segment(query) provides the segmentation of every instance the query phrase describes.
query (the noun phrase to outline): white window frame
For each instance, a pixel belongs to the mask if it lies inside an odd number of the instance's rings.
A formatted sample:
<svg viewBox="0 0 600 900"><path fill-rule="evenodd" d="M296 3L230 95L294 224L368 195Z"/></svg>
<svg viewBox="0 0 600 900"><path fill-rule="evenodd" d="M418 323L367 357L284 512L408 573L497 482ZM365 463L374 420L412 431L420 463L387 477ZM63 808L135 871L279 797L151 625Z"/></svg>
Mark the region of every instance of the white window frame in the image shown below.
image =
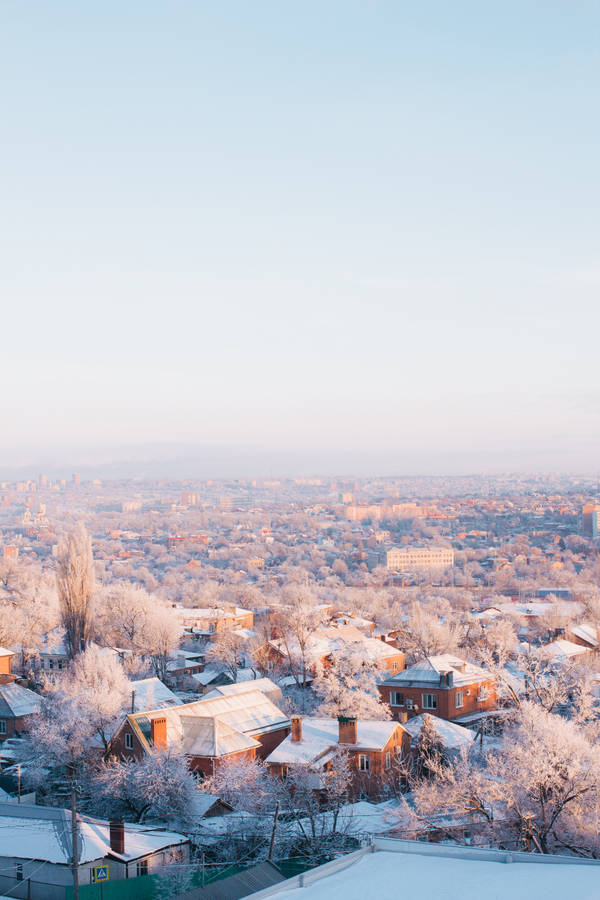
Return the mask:
<svg viewBox="0 0 600 900"><path fill-rule="evenodd" d="M7 720L5 719L0 719L0 735L6 735L7 733Z"/></svg>
<svg viewBox="0 0 600 900"><path fill-rule="evenodd" d="M359 768L361 772L370 772L370 754L359 754Z"/></svg>
<svg viewBox="0 0 600 900"><path fill-rule="evenodd" d="M386 771L390 771L392 762L391 759L391 751L386 751L385 755L384 766Z"/></svg>
<svg viewBox="0 0 600 900"><path fill-rule="evenodd" d="M404 707L405 704L404 695L401 691L390 691L390 705L396 707ZM403 697L401 702L397 702L397 699L393 698Z"/></svg>
<svg viewBox="0 0 600 900"><path fill-rule="evenodd" d="M133 750L133 735L130 733L126 733L125 736L125 748L129 750Z"/></svg>
<svg viewBox="0 0 600 900"><path fill-rule="evenodd" d="M437 695L434 693L424 693L421 695L422 703L422 710L437 710ZM432 701L431 703L428 701Z"/></svg>
<svg viewBox="0 0 600 900"><path fill-rule="evenodd" d="M457 691L455 694L455 707L458 709L464 706L464 691Z"/></svg>

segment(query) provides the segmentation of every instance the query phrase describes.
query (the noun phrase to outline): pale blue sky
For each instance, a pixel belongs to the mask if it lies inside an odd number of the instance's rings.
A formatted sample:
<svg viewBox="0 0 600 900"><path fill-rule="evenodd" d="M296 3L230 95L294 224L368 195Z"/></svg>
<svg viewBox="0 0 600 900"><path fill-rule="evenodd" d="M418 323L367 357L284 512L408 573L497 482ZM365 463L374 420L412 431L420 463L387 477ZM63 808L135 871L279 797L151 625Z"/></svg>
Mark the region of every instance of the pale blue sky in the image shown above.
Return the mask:
<svg viewBox="0 0 600 900"><path fill-rule="evenodd" d="M471 469L507 455L514 465L596 469L600 450L600 389L598 346L600 279L600 4L593 2L333 2L82 2L0 0L1 154L2 423L0 446L11 459L16 448L155 443L255 444L277 449L399 451L399 467L437 450L439 470L468 450Z"/></svg>

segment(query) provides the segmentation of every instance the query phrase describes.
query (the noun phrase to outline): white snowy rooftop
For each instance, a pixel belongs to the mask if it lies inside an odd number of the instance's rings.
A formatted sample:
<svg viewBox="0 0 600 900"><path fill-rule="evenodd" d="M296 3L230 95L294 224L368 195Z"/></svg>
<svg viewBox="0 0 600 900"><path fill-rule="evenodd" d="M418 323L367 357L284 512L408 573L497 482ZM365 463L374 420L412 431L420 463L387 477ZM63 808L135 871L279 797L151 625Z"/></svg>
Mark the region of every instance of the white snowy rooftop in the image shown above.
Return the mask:
<svg viewBox="0 0 600 900"><path fill-rule="evenodd" d="M70 811L56 808L0 802L0 827L2 835L0 856L20 859L47 861L52 863L69 864L72 852ZM181 834L165 831L151 830L146 826L125 824L125 855L119 855L110 850L109 822L80 816L80 840L79 857L82 864L101 859L109 855L122 860L136 859L171 846L185 843L187 839Z"/></svg>
<svg viewBox="0 0 600 900"><path fill-rule="evenodd" d="M596 627L589 623L582 623L581 625L577 625L570 628L571 633L577 637L585 641L595 647L598 646L598 636Z"/></svg>
<svg viewBox="0 0 600 900"><path fill-rule="evenodd" d="M339 744L339 725L337 719L306 717L302 717L302 741L293 741L290 734L267 758L267 762L279 764L310 763L318 760L325 761L323 757L329 751L347 747L353 750L361 750L382 751L396 730L404 727L392 721L357 720L357 744Z"/></svg>
<svg viewBox="0 0 600 900"><path fill-rule="evenodd" d="M372 897L382 900L396 900L399 896L414 897L420 900L529 900L564 900L565 896L576 896L578 900L599 900L600 862L559 857L537 857L532 854L512 854L500 851L481 851L434 845L419 845L415 842L375 838L376 852L360 851L304 874L304 887L298 887L298 878L281 883L279 891L269 890L269 896L281 900L361 900Z"/></svg>
<svg viewBox="0 0 600 900"><path fill-rule="evenodd" d="M39 712L42 702L42 698L34 692L15 683L0 684L0 713L8 714L16 718L27 716Z"/></svg>
<svg viewBox="0 0 600 900"><path fill-rule="evenodd" d="M275 704L284 702L281 688L270 679L265 677L226 685L217 686L210 690L205 696L206 700L215 698L219 696L238 696L255 690L259 690L263 693Z"/></svg>
<svg viewBox="0 0 600 900"><path fill-rule="evenodd" d="M475 737L475 733L469 729L438 717L434 717L434 721L435 729L445 747L450 750L460 750L464 747L470 747ZM427 714L425 713L413 717L402 725L410 733L413 743L417 740L420 731L423 724L424 719Z"/></svg>
<svg viewBox="0 0 600 900"><path fill-rule="evenodd" d="M583 646L564 639L558 639L539 648L538 655L555 662L563 662L579 656L583 656L591 653L590 649Z"/></svg>
<svg viewBox="0 0 600 900"><path fill-rule="evenodd" d="M172 706L181 705L181 701L158 677L150 677L148 678L129 682L130 693L129 695L130 699L134 693L133 702L133 711L138 712L146 710L154 710ZM131 711L131 703L129 703L129 708Z"/></svg>
<svg viewBox="0 0 600 900"><path fill-rule="evenodd" d="M484 681L492 678L491 673L482 668L450 654L439 655L427 657L394 676L386 679L385 685L404 685L415 684L440 685L440 675L452 673L454 686L472 684L478 681Z"/></svg>

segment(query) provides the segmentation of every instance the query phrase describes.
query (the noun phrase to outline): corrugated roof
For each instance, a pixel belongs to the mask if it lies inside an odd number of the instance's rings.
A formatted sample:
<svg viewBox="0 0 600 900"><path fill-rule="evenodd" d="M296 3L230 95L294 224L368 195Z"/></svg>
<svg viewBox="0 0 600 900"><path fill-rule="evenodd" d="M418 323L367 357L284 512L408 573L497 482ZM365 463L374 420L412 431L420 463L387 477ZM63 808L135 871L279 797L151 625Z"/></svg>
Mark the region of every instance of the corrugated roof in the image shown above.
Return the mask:
<svg viewBox="0 0 600 900"><path fill-rule="evenodd" d="M0 684L0 698L3 700L11 715L17 718L37 713L40 709L42 702L42 698L34 692L15 683Z"/></svg>

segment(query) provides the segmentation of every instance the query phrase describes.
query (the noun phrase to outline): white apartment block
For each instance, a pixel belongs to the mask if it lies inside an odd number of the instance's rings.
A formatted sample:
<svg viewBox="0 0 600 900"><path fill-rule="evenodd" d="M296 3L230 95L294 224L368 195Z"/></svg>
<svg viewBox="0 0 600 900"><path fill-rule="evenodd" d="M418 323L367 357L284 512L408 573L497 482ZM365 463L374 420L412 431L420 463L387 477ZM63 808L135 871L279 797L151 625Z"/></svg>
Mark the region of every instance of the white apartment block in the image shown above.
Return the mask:
<svg viewBox="0 0 600 900"><path fill-rule="evenodd" d="M411 547L393 548L387 552L386 563L388 569L396 571L409 571L433 569L446 569L454 565L454 550L449 548L433 547L427 548Z"/></svg>

